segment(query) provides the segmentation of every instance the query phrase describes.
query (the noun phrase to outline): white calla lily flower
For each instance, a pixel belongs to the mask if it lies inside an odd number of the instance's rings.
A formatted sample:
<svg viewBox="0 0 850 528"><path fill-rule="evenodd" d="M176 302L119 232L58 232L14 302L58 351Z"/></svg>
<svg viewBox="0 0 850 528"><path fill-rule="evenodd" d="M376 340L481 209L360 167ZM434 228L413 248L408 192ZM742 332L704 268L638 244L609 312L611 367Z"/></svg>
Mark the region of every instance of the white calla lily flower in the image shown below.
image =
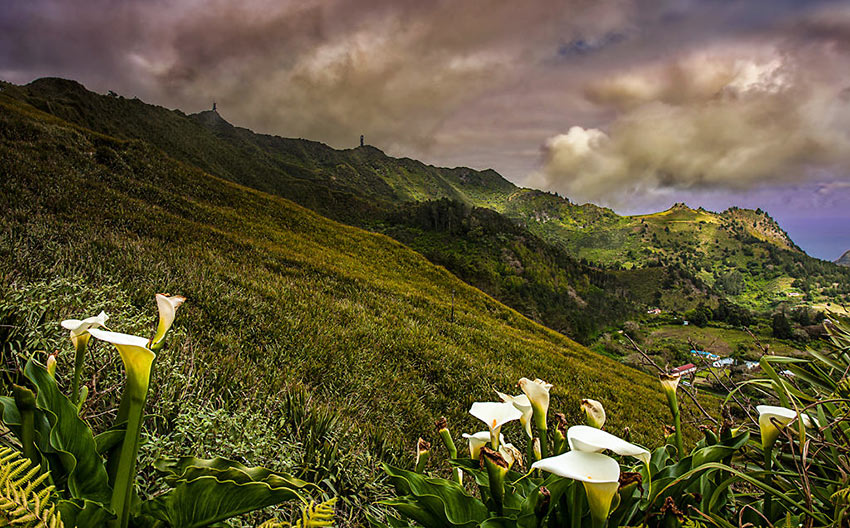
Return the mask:
<svg viewBox="0 0 850 528"><path fill-rule="evenodd" d="M671 393L675 394L681 377L680 375L660 374L659 379L662 387L666 393Z"/></svg>
<svg viewBox="0 0 850 528"><path fill-rule="evenodd" d="M166 294L156 294L156 300L159 312L159 323L155 334L151 341L152 347L156 347L161 342L172 325L176 315L176 311L179 306L183 304L185 298L181 296L170 296Z"/></svg>
<svg viewBox="0 0 850 528"><path fill-rule="evenodd" d="M607 518L610 511L611 503L619 487L620 465L613 459L603 454L573 450L560 455L543 459L532 464L532 469L541 469L564 478L572 479L583 483L593 519L603 523Z"/></svg>
<svg viewBox="0 0 850 528"><path fill-rule="evenodd" d="M535 412L535 417L537 427L542 430L546 429L545 417L548 411L550 400L550 396L549 392L552 387L552 385L539 379L533 381L522 377L519 381L519 386L528 398Z"/></svg>
<svg viewBox="0 0 850 528"><path fill-rule="evenodd" d="M474 434L463 433L462 437L468 440L470 454L470 458L478 460L481 448L487 444L491 439L489 431L482 431ZM500 434L499 441L500 445L505 443L504 436Z"/></svg>
<svg viewBox="0 0 850 528"><path fill-rule="evenodd" d="M778 438L780 433L779 427L784 427L798 418L798 413L794 410L783 407L763 405L758 405L756 409L759 415L759 425L762 443L762 447L766 449L772 446ZM801 414L802 423L807 429L818 423L805 414Z"/></svg>
<svg viewBox="0 0 850 528"><path fill-rule="evenodd" d="M528 438L532 438L531 420L533 413L533 409L530 401L525 394L513 396L496 391L497 395L501 398L503 402L508 402L513 404L522 414L519 420L524 428Z"/></svg>
<svg viewBox="0 0 850 528"><path fill-rule="evenodd" d="M70 332L70 337L73 345L76 347L81 340L88 341L89 329L100 327L104 327L106 322L109 318L105 312L101 311L99 315L80 320L76 319L69 319L61 321L61 326Z"/></svg>
<svg viewBox="0 0 850 528"><path fill-rule="evenodd" d="M648 465L651 456L649 451L641 447L626 441L618 437L600 429L591 426L581 425L573 426L568 429L568 441L571 449L576 451L600 453L606 449L623 456L631 456Z"/></svg>
<svg viewBox="0 0 850 528"><path fill-rule="evenodd" d="M150 341L143 337L120 333L101 330L92 328L89 331L92 336L100 340L108 342L114 345L118 351L124 364L128 379L128 383L135 383L139 389L144 389L145 395L150 378L151 369L156 355L149 347Z"/></svg>
<svg viewBox="0 0 850 528"><path fill-rule="evenodd" d="M520 419L522 414L512 403L504 402L474 402L471 407L469 413L473 416L483 421L489 429L491 442L493 449L497 450L500 444L500 432L503 425L511 421Z"/></svg>
<svg viewBox="0 0 850 528"><path fill-rule="evenodd" d="M581 399L581 409L586 413L588 425L600 429L603 427L606 420L606 414L603 406L599 401L591 399Z"/></svg>

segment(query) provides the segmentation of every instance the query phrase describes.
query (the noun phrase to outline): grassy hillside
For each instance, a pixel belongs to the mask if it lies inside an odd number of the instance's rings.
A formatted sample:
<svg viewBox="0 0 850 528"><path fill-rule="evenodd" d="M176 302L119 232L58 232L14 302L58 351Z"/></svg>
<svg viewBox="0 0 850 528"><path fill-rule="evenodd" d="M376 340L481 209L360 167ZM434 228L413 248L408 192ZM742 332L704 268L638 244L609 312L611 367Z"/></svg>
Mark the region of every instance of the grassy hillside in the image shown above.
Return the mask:
<svg viewBox="0 0 850 528"><path fill-rule="evenodd" d="M476 171L464 168L444 169L428 166L414 160L389 158L373 146L339 151L316 142L262 135L230 125L217 112L207 111L191 116L119 97L94 94L77 83L60 79L42 79L23 87L7 85L5 93L63 119L114 137L147 141L174 158L235 182L288 198L324 215L350 224L391 235L468 282L541 323L586 343L603 330L643 311L645 300L621 287L605 288L616 281L614 276L582 264L558 248L547 243L507 219L488 216L489 236L482 238L471 232L445 228L453 219L438 217L442 212L471 211L473 205L496 207L499 199L517 188L493 171ZM422 215L410 213L412 208L427 209L435 223L409 222ZM428 204L437 198L452 205Z"/></svg>
<svg viewBox="0 0 850 528"><path fill-rule="evenodd" d="M0 188L6 202L0 217L0 284L4 299L22 299L4 304L4 323L19 334L5 334L3 349L26 351L63 346L65 337L51 321L104 309L113 314L114 329L142 333L149 323L141 318L155 292L181 293L190 299L178 317L178 338L168 353L171 358L192 358L191 389L199 397L227 406L279 412L271 402L293 387L304 386L362 430L379 431L397 445L412 445L415 435L431 436L432 420L445 413L459 431L481 428L465 413L473 400L490 397L493 386L508 389L522 376L538 376L554 383L554 407L579 420L578 398L591 397L605 401L614 431L628 424L639 441L657 437L665 406L655 380L594 354L564 336L540 326L462 282L393 239L332 222L286 200L231 183L177 162L145 142L116 139L66 123L0 94ZM163 423L164 434L179 414L179 405ZM448 321L452 291L456 302L455 322ZM38 326L40 332L28 332L21 321Z"/></svg>
<svg viewBox="0 0 850 528"><path fill-rule="evenodd" d="M339 151L317 142L264 135L230 125L216 112L208 111L189 116L118 96L98 96L73 81L42 79L23 87L4 85L6 93L63 119L115 137L144 139L174 158L231 181L282 196L329 217L396 237L452 272L536 320L586 342L602 329L622 323L624 311L633 315L659 303L669 309L688 309L719 295L757 310L774 309L779 303L814 304L845 300L850 294L850 274L830 263L811 258L802 253L765 212L733 209L719 214L678 205L667 211L638 217L621 217L610 210L590 204L577 205L552 193L518 188L493 171L436 168L414 160L390 158L372 146ZM549 280L561 272L550 267L551 259L538 258L541 242L533 241L515 251L516 241L483 240L421 225L414 226L423 236L411 234L409 222L398 222L408 210L408 203L447 199L464 208L481 207L496 211L526 229L520 240L539 238L552 246L546 253L566 252L566 259L584 260L567 266L581 269L581 275L598 276L600 267L618 270L662 266L678 280L651 283L649 295L639 295L631 287L659 274L639 273L625 278L613 292L623 310L597 309L602 304L590 302L598 293L576 281L567 292ZM506 271L511 258L492 259L493 254L515 255L525 269L543 269L543 274L489 273L490 280L481 280L481 275L497 266ZM516 292L516 281L522 290L540 292L560 308L541 311L539 304ZM443 247L434 252L438 240ZM595 285L614 280L609 277Z"/></svg>

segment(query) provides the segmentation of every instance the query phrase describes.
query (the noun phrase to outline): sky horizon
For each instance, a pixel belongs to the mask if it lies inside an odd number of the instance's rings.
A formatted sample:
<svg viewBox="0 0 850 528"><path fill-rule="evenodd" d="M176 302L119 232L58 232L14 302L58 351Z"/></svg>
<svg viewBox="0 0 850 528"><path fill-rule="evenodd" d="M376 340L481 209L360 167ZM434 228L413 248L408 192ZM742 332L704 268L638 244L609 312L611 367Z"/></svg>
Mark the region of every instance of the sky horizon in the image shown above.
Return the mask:
<svg viewBox="0 0 850 528"><path fill-rule="evenodd" d="M831 261L850 248L850 81L843 76L850 66L850 5L840 1L735 0L603 1L579 0L516 2L475 0L469 2L386 0L223 1L9 0L0 14L0 78L20 85L48 75L73 79L102 94L110 90L154 104L195 112L209 108L214 99L229 122L260 132L322 141L336 148L356 147L360 135L392 156L415 158L434 165L493 168L515 184L557 192L578 203L593 202L627 215L665 209L676 201L719 211L734 205L767 210L806 252Z"/></svg>

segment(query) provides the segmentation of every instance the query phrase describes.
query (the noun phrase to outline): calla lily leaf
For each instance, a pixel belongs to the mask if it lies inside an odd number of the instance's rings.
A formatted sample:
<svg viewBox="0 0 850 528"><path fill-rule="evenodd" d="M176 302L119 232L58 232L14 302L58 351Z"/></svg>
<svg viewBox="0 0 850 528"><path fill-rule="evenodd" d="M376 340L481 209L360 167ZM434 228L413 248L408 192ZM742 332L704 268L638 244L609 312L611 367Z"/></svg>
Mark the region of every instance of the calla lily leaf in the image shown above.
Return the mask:
<svg viewBox="0 0 850 528"><path fill-rule="evenodd" d="M72 498L89 500L101 504L109 504L112 491L108 483L103 461L97 451L95 440L90 429L78 416L76 406L65 396L59 390L55 379L49 375L45 367L30 359L25 368L25 375L37 388L36 404L45 414L50 425L49 444L56 451L68 480L68 488Z"/></svg>
<svg viewBox="0 0 850 528"><path fill-rule="evenodd" d="M400 495L407 495L382 503L393 507L403 514L412 513L423 518L411 517L420 522L431 522L436 524L422 524L426 526L449 526L470 528L479 524L490 516L488 509L479 499L471 496L457 483L449 480L428 478L423 475L393 467L383 464L384 468Z"/></svg>
<svg viewBox="0 0 850 528"><path fill-rule="evenodd" d="M300 497L300 487L293 485L290 480L273 478L278 476L262 468L253 468L262 470L250 475L236 469L221 472L216 476L210 475L179 482L173 489L151 500L142 503L142 513L166 522L174 528L198 528L208 526L223 520ZM266 478L255 478L264 475Z"/></svg>
<svg viewBox="0 0 850 528"><path fill-rule="evenodd" d="M651 456L649 451L641 447L626 441L616 436L594 427L582 425L578 425L569 428L568 433L568 439L571 449L586 452L601 452L605 450L609 450L623 456L632 456L638 459L645 464L648 464Z"/></svg>

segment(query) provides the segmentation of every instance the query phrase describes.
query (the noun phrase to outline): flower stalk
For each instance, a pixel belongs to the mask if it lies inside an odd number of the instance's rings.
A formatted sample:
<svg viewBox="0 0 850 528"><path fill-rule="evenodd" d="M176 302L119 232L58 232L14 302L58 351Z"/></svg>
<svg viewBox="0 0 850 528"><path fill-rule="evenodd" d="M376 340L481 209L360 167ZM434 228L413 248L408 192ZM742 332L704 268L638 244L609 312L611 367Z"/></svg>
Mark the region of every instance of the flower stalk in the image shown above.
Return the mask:
<svg viewBox="0 0 850 528"><path fill-rule="evenodd" d="M38 453L35 444L35 438L34 434L35 426L35 418L36 400L33 391L25 387L13 384L12 389L15 403L20 413L21 419L21 441L23 454L35 464L40 464Z"/></svg>
<svg viewBox="0 0 850 528"><path fill-rule="evenodd" d="M496 509L497 515L503 515L504 490L504 480L509 468L509 464L500 453L485 446L481 450L480 454L482 466L487 470L491 496L492 496Z"/></svg>
<svg viewBox="0 0 850 528"><path fill-rule="evenodd" d="M417 442L417 446L415 468L415 473L422 474L430 456L430 452L431 444L420 437Z"/></svg>
<svg viewBox="0 0 850 528"><path fill-rule="evenodd" d="M125 368L126 384L121 405L127 411L127 426L121 447L118 453L111 505L117 517L117 527L128 528L136 470L136 463L139 447L139 441L152 368L156 356L148 347L149 340L141 337L94 329L89 330L95 338L112 343L118 350Z"/></svg>
<svg viewBox="0 0 850 528"><path fill-rule="evenodd" d="M664 390L673 419L674 435L674 442L677 452L677 456L680 460L684 456L683 439L681 427L681 419L676 390L681 376L661 374L659 379Z"/></svg>
<svg viewBox="0 0 850 528"><path fill-rule="evenodd" d="M445 417L441 417L436 423L438 433L446 448L450 459L456 459L458 455L457 449L452 437L448 428L447 420ZM453 480L462 486L462 473L459 467L455 467L452 471Z"/></svg>
<svg viewBox="0 0 850 528"><path fill-rule="evenodd" d="M87 347L90 337L89 330L98 327L105 327L105 324L109 317L105 312L101 311L99 315L81 320L71 319L65 320L61 322L61 326L70 331L70 338L75 350L74 372L72 380L71 397L72 402L76 405L80 406L80 381L85 362Z"/></svg>

